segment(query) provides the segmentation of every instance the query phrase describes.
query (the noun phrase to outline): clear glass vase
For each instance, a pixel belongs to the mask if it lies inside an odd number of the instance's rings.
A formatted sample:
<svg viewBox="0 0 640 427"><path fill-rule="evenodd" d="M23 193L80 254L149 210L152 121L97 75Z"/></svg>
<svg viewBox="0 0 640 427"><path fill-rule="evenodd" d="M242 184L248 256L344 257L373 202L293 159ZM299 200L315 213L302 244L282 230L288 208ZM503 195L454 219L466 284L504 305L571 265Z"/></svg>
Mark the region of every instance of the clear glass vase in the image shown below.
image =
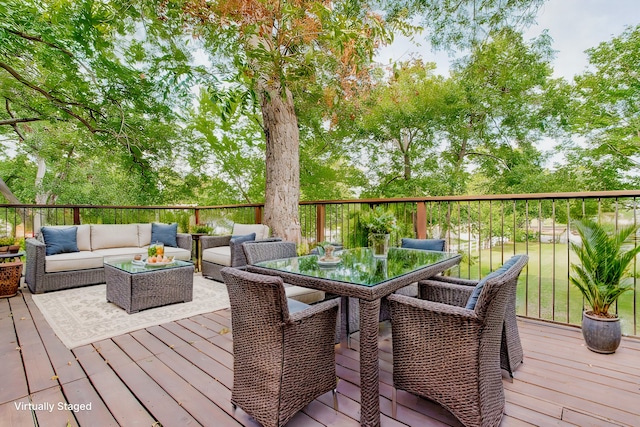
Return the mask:
<svg viewBox="0 0 640 427"><path fill-rule="evenodd" d="M386 257L388 252L389 246L390 234L377 234L373 233L369 235L369 242L370 246L373 250L374 256L379 256Z"/></svg>

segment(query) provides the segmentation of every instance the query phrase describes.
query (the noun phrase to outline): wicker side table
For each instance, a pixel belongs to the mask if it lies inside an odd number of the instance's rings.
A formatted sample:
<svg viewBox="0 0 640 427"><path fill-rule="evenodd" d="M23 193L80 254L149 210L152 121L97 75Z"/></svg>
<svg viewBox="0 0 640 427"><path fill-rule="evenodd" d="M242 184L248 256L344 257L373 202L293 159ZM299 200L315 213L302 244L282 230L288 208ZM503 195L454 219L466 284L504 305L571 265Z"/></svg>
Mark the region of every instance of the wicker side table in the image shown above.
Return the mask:
<svg viewBox="0 0 640 427"><path fill-rule="evenodd" d="M17 294L17 293L22 275L23 265L22 261L15 261L11 262L6 262L0 263L0 298L12 297Z"/></svg>
<svg viewBox="0 0 640 427"><path fill-rule="evenodd" d="M175 265L158 268L130 268L131 263L122 263L105 261L104 267L105 271L106 293L107 301L115 304L124 309L129 314L146 309L175 303L192 301L193 295L193 283L194 267L192 263L177 261Z"/></svg>

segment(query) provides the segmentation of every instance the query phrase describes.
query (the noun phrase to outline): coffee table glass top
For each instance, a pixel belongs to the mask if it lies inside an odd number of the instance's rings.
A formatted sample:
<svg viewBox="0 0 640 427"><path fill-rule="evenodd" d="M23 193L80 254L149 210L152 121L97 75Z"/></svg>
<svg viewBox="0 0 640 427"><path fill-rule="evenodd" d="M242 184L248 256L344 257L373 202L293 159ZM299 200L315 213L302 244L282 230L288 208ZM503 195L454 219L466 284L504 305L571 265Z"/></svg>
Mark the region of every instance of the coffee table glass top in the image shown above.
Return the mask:
<svg viewBox="0 0 640 427"><path fill-rule="evenodd" d="M458 254L452 253L401 248L390 248L386 258L374 256L371 248L357 248L340 251L335 254L341 261L330 263L323 263L318 255L312 255L261 262L254 265L261 267L304 275L366 286L374 286L434 264L459 256Z"/></svg>
<svg viewBox="0 0 640 427"><path fill-rule="evenodd" d="M130 259L105 259L103 263L132 274L156 271L193 265L191 262L176 260L171 264L158 266L149 266L142 263L135 263Z"/></svg>

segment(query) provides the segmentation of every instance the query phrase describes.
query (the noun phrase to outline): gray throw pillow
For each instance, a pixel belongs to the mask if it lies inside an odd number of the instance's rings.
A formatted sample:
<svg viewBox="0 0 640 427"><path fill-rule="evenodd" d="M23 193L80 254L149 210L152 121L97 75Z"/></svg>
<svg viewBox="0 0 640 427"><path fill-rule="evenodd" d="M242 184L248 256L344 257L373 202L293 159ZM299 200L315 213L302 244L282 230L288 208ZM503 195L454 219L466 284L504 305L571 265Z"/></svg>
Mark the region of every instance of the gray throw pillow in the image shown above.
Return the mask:
<svg viewBox="0 0 640 427"><path fill-rule="evenodd" d="M499 268L495 271L491 273L478 282L468 300L465 308L473 310L474 309L480 294L487 280L491 279L504 273L520 259L522 255L517 255L512 257L508 260Z"/></svg>
<svg viewBox="0 0 640 427"><path fill-rule="evenodd" d="M152 227L151 244L158 242L162 243L166 246L171 247L178 247L177 240L177 223L168 224L152 223Z"/></svg>
<svg viewBox="0 0 640 427"><path fill-rule="evenodd" d="M65 253L79 252L77 245L77 227L72 226L70 227L42 227L41 232L45 243L47 256Z"/></svg>

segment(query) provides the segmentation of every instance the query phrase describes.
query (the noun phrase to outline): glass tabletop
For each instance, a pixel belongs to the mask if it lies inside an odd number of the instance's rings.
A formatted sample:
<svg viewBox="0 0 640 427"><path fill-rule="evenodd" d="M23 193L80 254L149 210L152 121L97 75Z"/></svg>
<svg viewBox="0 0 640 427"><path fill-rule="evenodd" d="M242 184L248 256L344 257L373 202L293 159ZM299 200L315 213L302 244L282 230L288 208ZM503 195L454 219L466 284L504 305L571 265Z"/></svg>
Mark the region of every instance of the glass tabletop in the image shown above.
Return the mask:
<svg viewBox="0 0 640 427"><path fill-rule="evenodd" d="M176 260L169 264L163 265L151 264L147 264L143 261L139 262L135 262L131 259L105 259L103 263L132 274L141 273L186 266L193 265L192 263L186 261Z"/></svg>
<svg viewBox="0 0 640 427"><path fill-rule="evenodd" d="M268 261L256 263L255 266L320 278L367 286L373 286L429 266L459 256L455 253L420 250L394 247L389 249L388 255L384 258L375 256L370 248L360 248L343 250L334 254L340 261L328 262L321 262L319 255L312 255Z"/></svg>

